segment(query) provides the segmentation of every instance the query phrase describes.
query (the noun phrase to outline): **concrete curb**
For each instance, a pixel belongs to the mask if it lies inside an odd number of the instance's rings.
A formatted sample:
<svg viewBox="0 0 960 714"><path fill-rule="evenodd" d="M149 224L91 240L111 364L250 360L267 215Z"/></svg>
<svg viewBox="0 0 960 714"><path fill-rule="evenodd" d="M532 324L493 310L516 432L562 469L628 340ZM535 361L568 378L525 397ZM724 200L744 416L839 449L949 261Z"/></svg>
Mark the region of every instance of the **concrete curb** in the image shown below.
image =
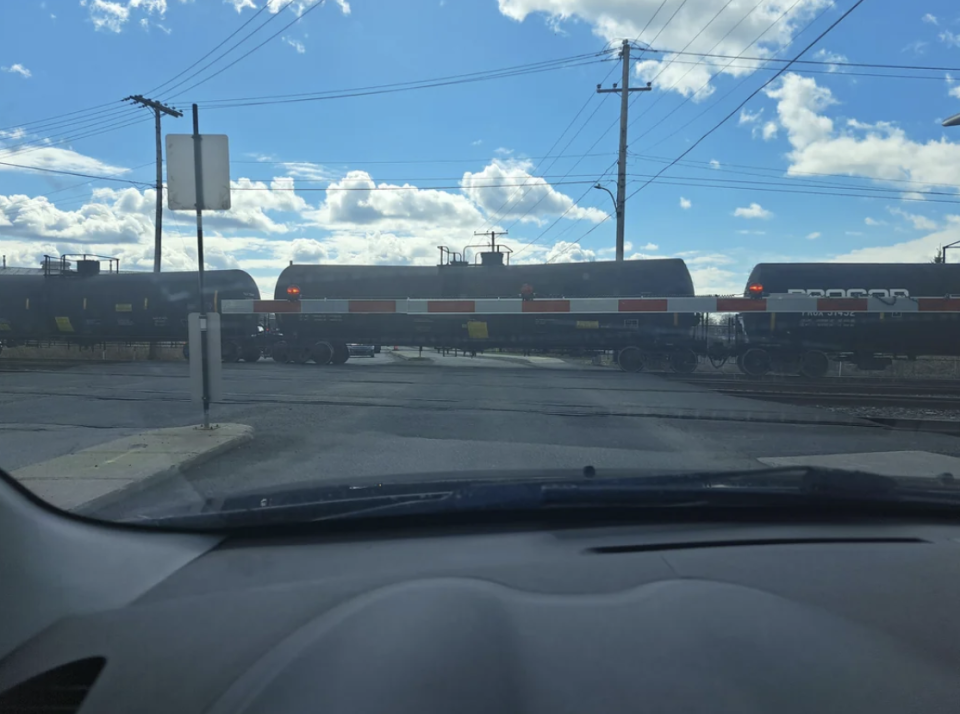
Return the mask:
<svg viewBox="0 0 960 714"><path fill-rule="evenodd" d="M89 514L109 506L212 459L252 440L253 427L239 424L222 424L206 432L195 426L160 429L143 432L22 468L12 474L23 486L58 508Z"/></svg>

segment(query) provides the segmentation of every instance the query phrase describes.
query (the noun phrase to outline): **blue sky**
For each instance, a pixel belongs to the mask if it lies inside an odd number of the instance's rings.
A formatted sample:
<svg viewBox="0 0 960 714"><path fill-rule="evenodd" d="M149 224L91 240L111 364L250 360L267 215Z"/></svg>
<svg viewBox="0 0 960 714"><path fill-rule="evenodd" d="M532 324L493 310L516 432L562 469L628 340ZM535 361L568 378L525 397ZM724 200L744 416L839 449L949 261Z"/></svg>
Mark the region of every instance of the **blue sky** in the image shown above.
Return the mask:
<svg viewBox="0 0 960 714"><path fill-rule="evenodd" d="M0 152L0 166L0 248L10 264L35 265L44 253L95 252L120 256L126 267L150 268L153 250L154 143L152 115L119 101L138 92L185 110L184 119L164 119L164 133L188 133L190 102L199 102L202 131L230 136L234 210L209 216L207 260L211 268L243 267L271 291L274 277L287 262L436 263L438 244L460 247L474 242L473 231L507 229L518 260L586 260L611 258L615 231L609 195L589 187L599 179L614 191L618 98L594 90L620 78L616 52L597 55L627 37L658 50L700 52L724 57L633 52L633 83L653 80L653 89L631 103L629 193L635 191L769 79L778 65L744 58L791 58L852 6L854 0L412 0L402 2L361 0L165 0L35 0L3 4L0 28ZM960 110L960 12L947 1L911 3L867 0L803 57L826 64L795 65L674 166L627 203L627 257L686 257L701 293L739 291L752 264L764 260L928 261L940 244L960 239L960 130L942 129L939 120ZM574 57L565 68L425 89L295 103L223 101L354 89L482 72ZM165 269L193 269L197 263L191 214L164 212ZM852 67L842 62L937 67L933 70ZM122 179L115 181L39 172L22 166ZM265 40L261 47L214 77L209 77ZM249 23L216 51L215 47L244 23Z"/></svg>

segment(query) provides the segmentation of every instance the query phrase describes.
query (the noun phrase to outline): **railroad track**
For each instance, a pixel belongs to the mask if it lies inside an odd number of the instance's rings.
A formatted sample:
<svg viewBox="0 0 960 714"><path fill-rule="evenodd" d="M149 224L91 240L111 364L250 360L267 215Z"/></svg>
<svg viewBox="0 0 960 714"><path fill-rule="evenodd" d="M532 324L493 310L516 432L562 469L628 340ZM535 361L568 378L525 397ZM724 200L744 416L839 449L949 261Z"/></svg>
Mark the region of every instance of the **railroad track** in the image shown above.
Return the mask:
<svg viewBox="0 0 960 714"><path fill-rule="evenodd" d="M960 382L953 380L902 380L887 382L861 378L829 378L818 380L799 378L776 378L760 380L742 378L738 375L672 375L670 379L707 387L714 391L735 396L802 405L866 407L889 407L951 411L960 411Z"/></svg>

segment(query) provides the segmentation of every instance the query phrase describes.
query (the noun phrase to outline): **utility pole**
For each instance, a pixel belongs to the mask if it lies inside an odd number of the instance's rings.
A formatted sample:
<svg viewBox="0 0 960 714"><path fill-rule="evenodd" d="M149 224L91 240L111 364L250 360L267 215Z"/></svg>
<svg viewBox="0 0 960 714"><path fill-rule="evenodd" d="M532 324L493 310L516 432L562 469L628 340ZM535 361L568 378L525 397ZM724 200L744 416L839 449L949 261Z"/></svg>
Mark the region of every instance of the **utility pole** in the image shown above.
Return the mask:
<svg viewBox="0 0 960 714"><path fill-rule="evenodd" d="M620 56L622 61L622 78L620 88L614 83L612 89L602 89L600 84L596 87L598 93L614 93L619 92L621 96L618 174L616 205L617 230L616 235L616 261L623 261L624 255L625 196L626 182L627 140L629 93L636 91L651 91L651 83L647 82L646 87L629 87L630 73L630 40L623 40Z"/></svg>
<svg viewBox="0 0 960 714"><path fill-rule="evenodd" d="M123 101L132 101L145 107L152 109L155 115L156 141L156 204L154 272L160 272L161 266L162 218L162 193L163 189L162 176L162 148L161 125L161 115L166 114L177 118L182 117L182 113L157 101L145 98L139 94L126 97Z"/></svg>

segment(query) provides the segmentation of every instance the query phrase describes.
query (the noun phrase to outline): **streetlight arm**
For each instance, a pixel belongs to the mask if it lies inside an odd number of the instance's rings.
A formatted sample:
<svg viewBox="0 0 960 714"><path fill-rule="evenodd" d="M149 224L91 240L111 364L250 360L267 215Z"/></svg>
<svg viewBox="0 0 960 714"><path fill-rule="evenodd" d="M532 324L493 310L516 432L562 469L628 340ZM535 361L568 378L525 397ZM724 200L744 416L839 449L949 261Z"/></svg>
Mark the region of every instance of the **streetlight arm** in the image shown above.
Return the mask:
<svg viewBox="0 0 960 714"><path fill-rule="evenodd" d="M593 188L605 191L609 194L614 205L615 214L619 214L619 207L616 198L612 192L608 189L600 184L596 184Z"/></svg>

